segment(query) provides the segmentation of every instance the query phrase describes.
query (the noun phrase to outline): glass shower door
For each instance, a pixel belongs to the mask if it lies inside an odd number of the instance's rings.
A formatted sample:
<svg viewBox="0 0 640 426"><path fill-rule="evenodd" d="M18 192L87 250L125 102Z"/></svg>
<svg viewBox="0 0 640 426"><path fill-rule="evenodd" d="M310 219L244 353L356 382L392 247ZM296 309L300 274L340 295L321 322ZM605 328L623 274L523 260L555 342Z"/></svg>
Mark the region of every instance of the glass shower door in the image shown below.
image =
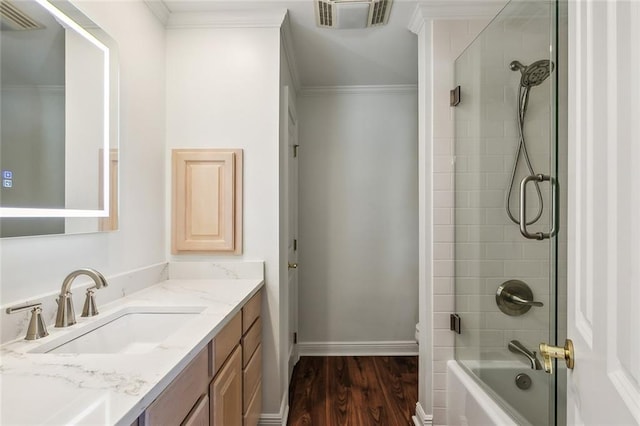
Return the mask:
<svg viewBox="0 0 640 426"><path fill-rule="evenodd" d="M556 374L550 375L541 369L543 360L537 352L540 342L556 343L556 301L557 237L552 229L556 221L553 185L557 184L556 90L556 2L512 0L455 62L455 82L461 89L461 101L455 108L455 294L456 312L462 319L462 333L456 336L455 357L516 420L518 424L554 424L556 416Z"/></svg>

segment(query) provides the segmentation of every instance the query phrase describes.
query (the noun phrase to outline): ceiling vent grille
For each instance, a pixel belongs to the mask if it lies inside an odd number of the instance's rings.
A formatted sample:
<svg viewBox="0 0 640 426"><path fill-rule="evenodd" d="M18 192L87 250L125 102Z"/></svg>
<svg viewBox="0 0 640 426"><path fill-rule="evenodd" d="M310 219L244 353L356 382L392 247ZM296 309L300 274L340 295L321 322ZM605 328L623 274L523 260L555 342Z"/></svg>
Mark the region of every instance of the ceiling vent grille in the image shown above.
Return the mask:
<svg viewBox="0 0 640 426"><path fill-rule="evenodd" d="M387 23L390 15L392 0L315 0L316 21L318 26L325 28L348 29L357 29L383 25Z"/></svg>
<svg viewBox="0 0 640 426"><path fill-rule="evenodd" d="M333 27L333 17L332 8L333 8L331 3L320 0L317 1L318 7L318 13L319 25L322 27Z"/></svg>
<svg viewBox="0 0 640 426"><path fill-rule="evenodd" d="M3 30L32 30L45 28L44 26L30 17L12 3L6 0L0 0L0 18Z"/></svg>
<svg viewBox="0 0 640 426"><path fill-rule="evenodd" d="M370 26L384 25L388 20L390 10L390 6L391 0L378 0L373 3L371 8L371 12L369 22Z"/></svg>

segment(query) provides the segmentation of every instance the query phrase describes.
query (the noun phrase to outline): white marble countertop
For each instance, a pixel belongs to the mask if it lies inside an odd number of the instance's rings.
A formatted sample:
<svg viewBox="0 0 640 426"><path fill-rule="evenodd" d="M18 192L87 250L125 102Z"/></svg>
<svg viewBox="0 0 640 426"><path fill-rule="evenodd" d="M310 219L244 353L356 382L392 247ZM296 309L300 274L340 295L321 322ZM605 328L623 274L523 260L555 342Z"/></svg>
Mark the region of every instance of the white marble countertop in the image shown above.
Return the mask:
<svg viewBox="0 0 640 426"><path fill-rule="evenodd" d="M90 318L81 318L78 311L81 307L76 306L77 325L66 328L49 327L50 336L34 341L13 341L0 347L0 425L47 425L68 424L91 425L130 425L194 357L263 285L262 279L221 279L179 280L175 279L162 282L100 307L100 315ZM150 352L142 354L47 354L29 353L38 347L112 313L131 306L204 307L202 311Z"/></svg>

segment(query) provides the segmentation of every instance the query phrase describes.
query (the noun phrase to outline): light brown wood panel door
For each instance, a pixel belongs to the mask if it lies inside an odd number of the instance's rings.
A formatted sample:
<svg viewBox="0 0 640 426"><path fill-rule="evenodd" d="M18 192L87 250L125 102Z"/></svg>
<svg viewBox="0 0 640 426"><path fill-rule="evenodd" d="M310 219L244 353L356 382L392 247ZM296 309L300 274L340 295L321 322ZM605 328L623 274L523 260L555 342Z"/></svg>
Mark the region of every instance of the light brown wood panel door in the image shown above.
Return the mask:
<svg viewBox="0 0 640 426"><path fill-rule="evenodd" d="M180 149L173 151L172 157L173 167L173 214L172 247L173 253L192 252L223 252L240 254L242 250L242 149L203 149L197 150Z"/></svg>
<svg viewBox="0 0 640 426"><path fill-rule="evenodd" d="M243 410L242 377L242 359L240 346L238 346L214 379L210 387L210 418L212 426L242 426L243 417L242 408Z"/></svg>

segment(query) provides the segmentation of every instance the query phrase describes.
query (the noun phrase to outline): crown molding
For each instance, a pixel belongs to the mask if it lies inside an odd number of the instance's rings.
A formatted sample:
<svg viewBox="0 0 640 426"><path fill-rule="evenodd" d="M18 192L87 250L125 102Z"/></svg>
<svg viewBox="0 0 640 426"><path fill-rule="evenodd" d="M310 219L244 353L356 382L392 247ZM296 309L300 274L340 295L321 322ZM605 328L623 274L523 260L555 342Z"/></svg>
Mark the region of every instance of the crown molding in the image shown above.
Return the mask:
<svg viewBox="0 0 640 426"><path fill-rule="evenodd" d="M307 97L320 96L343 94L416 94L418 89L417 85L407 84L399 84L397 85L384 85L350 86L333 86L311 87L303 87L299 92L299 96Z"/></svg>
<svg viewBox="0 0 640 426"><path fill-rule="evenodd" d="M236 11L232 10L187 12L172 12L163 0L143 0L146 5L153 13L160 22L168 29L191 28L270 28L282 26L287 14L287 9L281 8L270 10L248 10Z"/></svg>
<svg viewBox="0 0 640 426"><path fill-rule="evenodd" d="M492 18L506 5L507 0L434 0L418 4L409 22L408 27L413 33L418 34L426 21L453 19L469 19Z"/></svg>
<svg viewBox="0 0 640 426"><path fill-rule="evenodd" d="M419 34L424 26L427 19L423 13L424 9L419 3L415 9L413 13L408 25L408 29L415 34Z"/></svg>
<svg viewBox="0 0 640 426"><path fill-rule="evenodd" d="M167 23L171 14L169 9L163 0L143 0L145 4L157 18L164 27Z"/></svg>
<svg viewBox="0 0 640 426"><path fill-rule="evenodd" d="M295 51L293 43L293 38L290 23L289 15L287 12L281 27L282 45L287 61L294 87L296 91L300 91L300 82L299 73L295 56Z"/></svg>
<svg viewBox="0 0 640 426"><path fill-rule="evenodd" d="M193 12L171 13L167 22L166 29L206 28L281 28L287 14L287 9L276 9L274 10L257 10L235 11L201 12Z"/></svg>

